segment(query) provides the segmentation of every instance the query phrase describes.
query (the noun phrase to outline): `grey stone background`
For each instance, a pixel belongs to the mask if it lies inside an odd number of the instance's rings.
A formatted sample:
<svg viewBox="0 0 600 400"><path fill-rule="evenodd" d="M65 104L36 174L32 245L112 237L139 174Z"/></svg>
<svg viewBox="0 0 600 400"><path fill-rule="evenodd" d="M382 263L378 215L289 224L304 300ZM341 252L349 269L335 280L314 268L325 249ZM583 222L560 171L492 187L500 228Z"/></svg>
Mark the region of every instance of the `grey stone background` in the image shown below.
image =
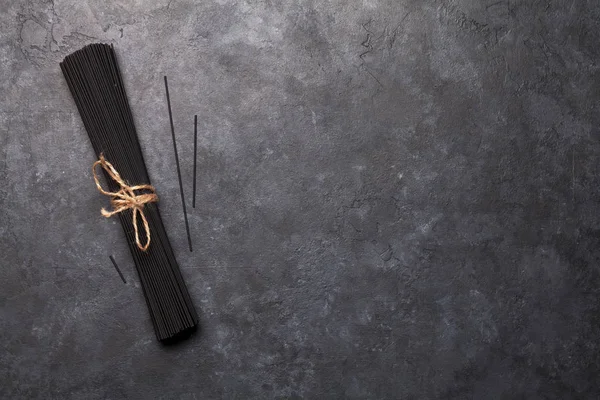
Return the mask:
<svg viewBox="0 0 600 400"><path fill-rule="evenodd" d="M492 399L496 398L595 399L599 397L600 329L600 217L598 211L600 138L600 5L595 1L457 0L446 1L340 0L191 1L187 0L75 1L1 0L0 13L0 395L1 399L204 399L213 398ZM99 216L108 199L97 192L89 171L95 157L58 64L64 56L93 41L115 44L148 167L161 199L161 210L184 275L201 316L201 332L176 347L163 347L155 339L137 277L119 223ZM161 76L169 76L186 193L191 200L193 114L199 114L199 167L197 208L189 210L195 252L188 252ZM128 282L123 284L108 259L113 253Z"/></svg>

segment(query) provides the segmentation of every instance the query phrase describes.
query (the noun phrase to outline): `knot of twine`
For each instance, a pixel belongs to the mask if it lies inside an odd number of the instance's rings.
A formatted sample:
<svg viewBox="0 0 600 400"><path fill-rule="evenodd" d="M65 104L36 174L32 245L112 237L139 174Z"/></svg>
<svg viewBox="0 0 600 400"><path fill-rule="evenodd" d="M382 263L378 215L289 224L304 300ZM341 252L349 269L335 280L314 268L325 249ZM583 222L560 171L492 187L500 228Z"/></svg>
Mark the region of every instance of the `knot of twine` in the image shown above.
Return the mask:
<svg viewBox="0 0 600 400"><path fill-rule="evenodd" d="M92 171L97 188L103 194L111 197L111 205L113 209L108 211L102 207L101 214L107 218L127 210L132 209L136 243L139 249L146 251L149 246L151 241L149 224L143 211L144 204L158 201L158 197L153 186L147 184L141 185L129 186L122 178L111 163L106 160L101 153L99 159L93 164ZM121 187L117 192L110 192L103 189L99 181L96 171L99 164L116 183ZM139 213L143 223L146 235L146 242L143 246L140 240L137 219ZM147 190L152 193L135 194L136 190Z"/></svg>

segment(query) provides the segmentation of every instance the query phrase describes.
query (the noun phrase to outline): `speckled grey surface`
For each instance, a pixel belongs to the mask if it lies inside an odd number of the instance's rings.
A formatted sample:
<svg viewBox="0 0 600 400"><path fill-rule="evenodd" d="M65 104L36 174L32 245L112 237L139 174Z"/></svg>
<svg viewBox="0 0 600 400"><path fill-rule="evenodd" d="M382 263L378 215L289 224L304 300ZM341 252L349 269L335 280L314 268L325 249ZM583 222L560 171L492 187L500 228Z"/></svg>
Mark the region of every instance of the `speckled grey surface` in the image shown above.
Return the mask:
<svg viewBox="0 0 600 400"><path fill-rule="evenodd" d="M0 13L0 397L6 399L411 398L415 399L454 398L599 398L600 348L600 218L598 214L600 139L600 7L594 1L351 1L271 0L258 2L161 0L109 1L1 1ZM161 210L184 275L201 316L201 332L178 347L163 347L155 340L138 280L118 221L102 219L98 211L108 201L96 191L89 171L94 155L58 65L65 55L95 41L115 43L150 174L161 198ZM163 73L169 76L186 193L191 196L193 114L199 114L199 167L197 207L189 212L195 252L188 253L162 83ZM129 281L124 286L109 260L112 253Z"/></svg>

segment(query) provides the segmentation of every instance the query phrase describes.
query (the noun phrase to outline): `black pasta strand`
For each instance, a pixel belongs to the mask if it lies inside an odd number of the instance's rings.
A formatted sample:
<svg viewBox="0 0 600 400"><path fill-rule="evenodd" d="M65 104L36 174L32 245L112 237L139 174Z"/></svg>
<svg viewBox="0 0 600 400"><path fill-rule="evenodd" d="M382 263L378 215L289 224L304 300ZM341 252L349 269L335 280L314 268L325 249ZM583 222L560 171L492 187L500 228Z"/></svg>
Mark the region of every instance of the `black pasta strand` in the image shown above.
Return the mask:
<svg viewBox="0 0 600 400"><path fill-rule="evenodd" d="M193 196L192 207L195 208L196 204L196 191L197 169L197 115L194 115L194 134L193 149L194 153L193 170Z"/></svg>
<svg viewBox="0 0 600 400"><path fill-rule="evenodd" d="M176 164L178 178L183 211L189 247L190 253L192 250L192 246L190 233L188 221L182 181L181 172L177 148L173 121L171 104L168 85L168 81L166 76L164 76L164 80L165 88L168 110L171 132Z"/></svg>

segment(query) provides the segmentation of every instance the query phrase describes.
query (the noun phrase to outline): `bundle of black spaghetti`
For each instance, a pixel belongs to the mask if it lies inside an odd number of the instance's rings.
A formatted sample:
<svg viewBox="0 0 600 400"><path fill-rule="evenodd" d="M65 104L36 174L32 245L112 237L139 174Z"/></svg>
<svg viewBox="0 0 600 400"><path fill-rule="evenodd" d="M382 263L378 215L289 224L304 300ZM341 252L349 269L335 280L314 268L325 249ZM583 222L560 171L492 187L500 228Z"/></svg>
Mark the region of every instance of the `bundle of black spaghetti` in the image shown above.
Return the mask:
<svg viewBox="0 0 600 400"><path fill-rule="evenodd" d="M112 46L104 44L91 44L67 56L60 65L97 157L102 157L109 162L125 181L132 185L151 184L145 164L115 53ZM196 330L198 317L183 279L161 219L158 207L154 201L143 205L143 211L148 223L150 238L142 228L138 229L142 242L151 238L150 246L144 251L139 248L139 237L136 243L132 208L118 213L136 267L157 339L166 343L180 340ZM107 185L110 192L118 192L120 188L118 183L104 170Z"/></svg>

